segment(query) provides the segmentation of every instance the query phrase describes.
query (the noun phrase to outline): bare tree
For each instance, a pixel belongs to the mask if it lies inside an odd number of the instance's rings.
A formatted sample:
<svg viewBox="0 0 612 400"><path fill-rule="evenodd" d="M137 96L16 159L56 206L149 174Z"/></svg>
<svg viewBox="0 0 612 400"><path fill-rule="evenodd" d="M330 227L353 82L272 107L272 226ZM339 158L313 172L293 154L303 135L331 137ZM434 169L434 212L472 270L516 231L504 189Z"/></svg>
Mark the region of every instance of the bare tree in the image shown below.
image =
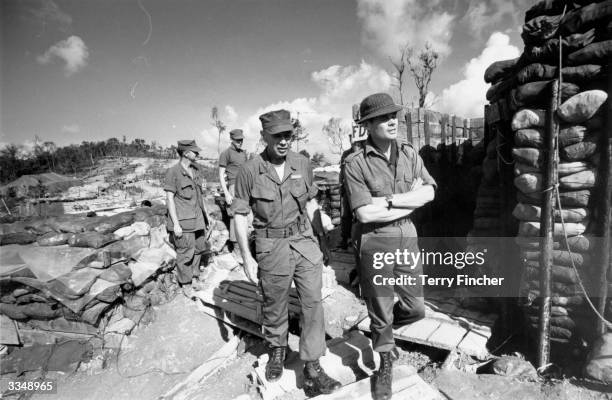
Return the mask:
<svg viewBox="0 0 612 400"><path fill-rule="evenodd" d="M437 67L439 53L432 48L430 43L426 43L424 48L417 54L415 54L414 48L409 46L404 46L406 64L409 69L419 93L419 107L425 107L425 102L428 91L428 87L431 81L432 74Z"/></svg>
<svg viewBox="0 0 612 400"><path fill-rule="evenodd" d="M292 141L296 144L296 152L299 152L299 146L300 142L308 143L309 132L307 130L301 123L299 116L299 111L297 117L292 119L292 122L294 130L292 137Z"/></svg>
<svg viewBox="0 0 612 400"><path fill-rule="evenodd" d="M410 46L407 44L400 48L400 52L399 59L395 60L391 57L388 58L395 69L395 73L392 74L394 81L393 85L397 87L399 94L399 100L401 105L404 106L404 74L406 70L407 62L407 55L411 50Z"/></svg>
<svg viewBox="0 0 612 400"><path fill-rule="evenodd" d="M221 152L220 145L220 140L222 132L224 132L226 128L225 124L220 120L218 108L217 106L213 106L211 110L211 117L213 121L212 125L218 130L218 154L219 156Z"/></svg>
<svg viewBox="0 0 612 400"><path fill-rule="evenodd" d="M330 143L330 147L333 154L342 154L344 150L345 137L348 137L350 130L350 128L345 127L342 123L342 118L333 117L328 120L328 122L323 126L322 131L327 137Z"/></svg>

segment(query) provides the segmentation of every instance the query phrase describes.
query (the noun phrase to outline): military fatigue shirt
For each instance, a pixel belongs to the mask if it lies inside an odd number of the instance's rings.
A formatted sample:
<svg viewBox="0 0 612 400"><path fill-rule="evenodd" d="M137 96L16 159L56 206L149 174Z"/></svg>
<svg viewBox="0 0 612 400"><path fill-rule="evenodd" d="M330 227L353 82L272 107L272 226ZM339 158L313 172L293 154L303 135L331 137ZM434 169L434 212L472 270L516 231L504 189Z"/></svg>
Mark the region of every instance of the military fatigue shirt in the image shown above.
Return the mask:
<svg viewBox="0 0 612 400"><path fill-rule="evenodd" d="M203 197L202 188L203 180L199 165L192 163L190 167L193 177L192 179L180 163L169 168L166 174L164 182L164 190L174 193L174 201L179 222L184 232L192 232L198 230L205 229L205 221L204 210L202 201ZM173 231L174 225L168 211L166 222L166 226L168 230Z"/></svg>
<svg viewBox="0 0 612 400"><path fill-rule="evenodd" d="M238 172L240 168L247 160L247 152L241 149L237 150L233 145L229 145L231 146L222 152L219 158L219 166L225 168L226 177L227 179L228 185L234 184Z"/></svg>
<svg viewBox="0 0 612 400"><path fill-rule="evenodd" d="M372 203L372 197L383 197L393 194L405 193L409 191L413 181L418 178L422 179L424 185L430 184L436 186L436 183L425 167L422 159L414 148L410 144L397 145L395 141L392 143L391 154L389 161L373 144L369 138L363 150L357 151L346 158L344 170L344 184L351 208L353 211L362 206Z"/></svg>

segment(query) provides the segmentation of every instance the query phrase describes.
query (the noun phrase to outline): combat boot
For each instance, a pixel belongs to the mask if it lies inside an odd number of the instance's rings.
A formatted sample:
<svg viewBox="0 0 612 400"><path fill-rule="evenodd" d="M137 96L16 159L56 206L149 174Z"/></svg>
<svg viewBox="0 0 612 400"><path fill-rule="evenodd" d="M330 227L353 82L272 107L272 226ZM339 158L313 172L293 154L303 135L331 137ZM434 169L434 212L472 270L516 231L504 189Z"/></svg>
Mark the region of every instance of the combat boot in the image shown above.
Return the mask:
<svg viewBox="0 0 612 400"><path fill-rule="evenodd" d="M286 349L283 345L278 347L272 347L270 353L269 360L266 366L265 372L265 376L267 381L272 382L278 381L281 377L283 373L284 362L286 357Z"/></svg>
<svg viewBox="0 0 612 400"><path fill-rule="evenodd" d="M391 399L392 393L392 372L393 356L392 352L380 352L380 358L381 358L379 371L378 371L374 387L374 394L373 396L374 400L387 400Z"/></svg>
<svg viewBox="0 0 612 400"><path fill-rule="evenodd" d="M318 360L314 361L306 361L304 369L304 385L303 385L305 394L309 397L313 397L322 394L329 394L337 390L341 387L341 384L327 375L321 366Z"/></svg>

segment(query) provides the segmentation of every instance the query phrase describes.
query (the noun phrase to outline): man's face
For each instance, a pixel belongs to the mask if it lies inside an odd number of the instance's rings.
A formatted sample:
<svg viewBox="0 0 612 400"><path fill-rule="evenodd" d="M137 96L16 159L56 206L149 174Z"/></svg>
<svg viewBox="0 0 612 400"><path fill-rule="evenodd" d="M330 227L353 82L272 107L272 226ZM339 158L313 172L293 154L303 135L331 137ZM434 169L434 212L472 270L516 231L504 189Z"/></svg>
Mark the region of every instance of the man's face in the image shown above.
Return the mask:
<svg viewBox="0 0 612 400"><path fill-rule="evenodd" d="M263 138L267 145L268 150L273 157L280 158L284 158L287 154L290 148L293 132L291 131L287 131L272 135L263 131L262 133Z"/></svg>
<svg viewBox="0 0 612 400"><path fill-rule="evenodd" d="M381 116L375 117L367 121L366 122L366 127L370 135L375 139L386 141L387 140L393 140L397 138L398 128L398 124L397 113L392 113Z"/></svg>
<svg viewBox="0 0 612 400"><path fill-rule="evenodd" d="M236 149L241 149L243 143L243 139L232 139L231 142Z"/></svg>
<svg viewBox="0 0 612 400"><path fill-rule="evenodd" d="M197 159L198 153L195 152L190 150L183 153L184 157L193 162Z"/></svg>

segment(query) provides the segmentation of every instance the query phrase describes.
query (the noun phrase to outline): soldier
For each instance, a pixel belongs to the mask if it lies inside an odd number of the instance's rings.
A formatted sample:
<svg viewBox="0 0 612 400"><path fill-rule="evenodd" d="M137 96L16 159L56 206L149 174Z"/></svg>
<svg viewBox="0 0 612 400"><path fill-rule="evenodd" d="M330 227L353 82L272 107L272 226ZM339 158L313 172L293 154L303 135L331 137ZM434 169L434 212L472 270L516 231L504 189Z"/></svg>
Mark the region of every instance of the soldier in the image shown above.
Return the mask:
<svg viewBox="0 0 612 400"><path fill-rule="evenodd" d="M249 279L256 282L258 273L264 300L264 335L270 346L270 358L266 366L266 379L272 382L281 378L286 353L288 326L288 295L293 280L300 299L302 314L301 318L300 357L305 362L304 373L304 389L307 395L312 396L322 393L330 393L340 388L340 383L328 376L320 365L319 359L326 352L323 309L321 301L322 279L322 255L312 231L311 222L318 207L316 200L317 189L313 183L313 173L308 159L290 150L293 128L289 112L283 109L262 114L259 118L262 124L262 137L267 145L263 152L247 162L238 173L232 207L234 214L237 240L243 257L245 273ZM255 260L250 252L247 237L247 215L251 209L254 216Z"/></svg>
<svg viewBox="0 0 612 400"><path fill-rule="evenodd" d="M244 137L242 129L235 129L230 132L231 145L219 156L219 176L221 187L223 191L230 219L229 230L229 238L233 254L238 261L243 262L236 242L235 231L235 224L230 208L234 196L235 186L235 182L238 171L243 164L247 161L247 153L242 148Z"/></svg>
<svg viewBox="0 0 612 400"><path fill-rule="evenodd" d="M205 230L208 226L208 218L202 190L203 177L199 166L195 161L201 150L196 144L194 140L179 140L177 149L180 159L177 164L168 169L165 177L164 188L166 192L167 208L166 227L170 234L170 241L175 247L177 254L175 275L187 298L192 296L192 288L198 289L199 281L201 253L207 250Z"/></svg>
<svg viewBox="0 0 612 400"><path fill-rule="evenodd" d="M363 149L349 155L346 159L344 182L350 205L359 223L359 265L360 285L369 313L374 350L380 353L381 362L374 386L374 399L390 399L392 391L392 365L396 352L392 328L417 321L424 317L423 289L418 283L418 275L422 273L422 265L407 265L395 261L381 266L379 254L384 253L395 253L397 249L415 253L419 252L416 229L409 217L412 212L433 199L435 182L424 166L421 158L411 145L397 143L398 120L396 114L402 107L396 105L388 94L378 93L366 97L360 104L360 123L368 130L368 138ZM414 285L399 285L391 286L374 278L379 275L385 277L411 276L417 278ZM394 292L398 295L399 301L394 305Z"/></svg>

